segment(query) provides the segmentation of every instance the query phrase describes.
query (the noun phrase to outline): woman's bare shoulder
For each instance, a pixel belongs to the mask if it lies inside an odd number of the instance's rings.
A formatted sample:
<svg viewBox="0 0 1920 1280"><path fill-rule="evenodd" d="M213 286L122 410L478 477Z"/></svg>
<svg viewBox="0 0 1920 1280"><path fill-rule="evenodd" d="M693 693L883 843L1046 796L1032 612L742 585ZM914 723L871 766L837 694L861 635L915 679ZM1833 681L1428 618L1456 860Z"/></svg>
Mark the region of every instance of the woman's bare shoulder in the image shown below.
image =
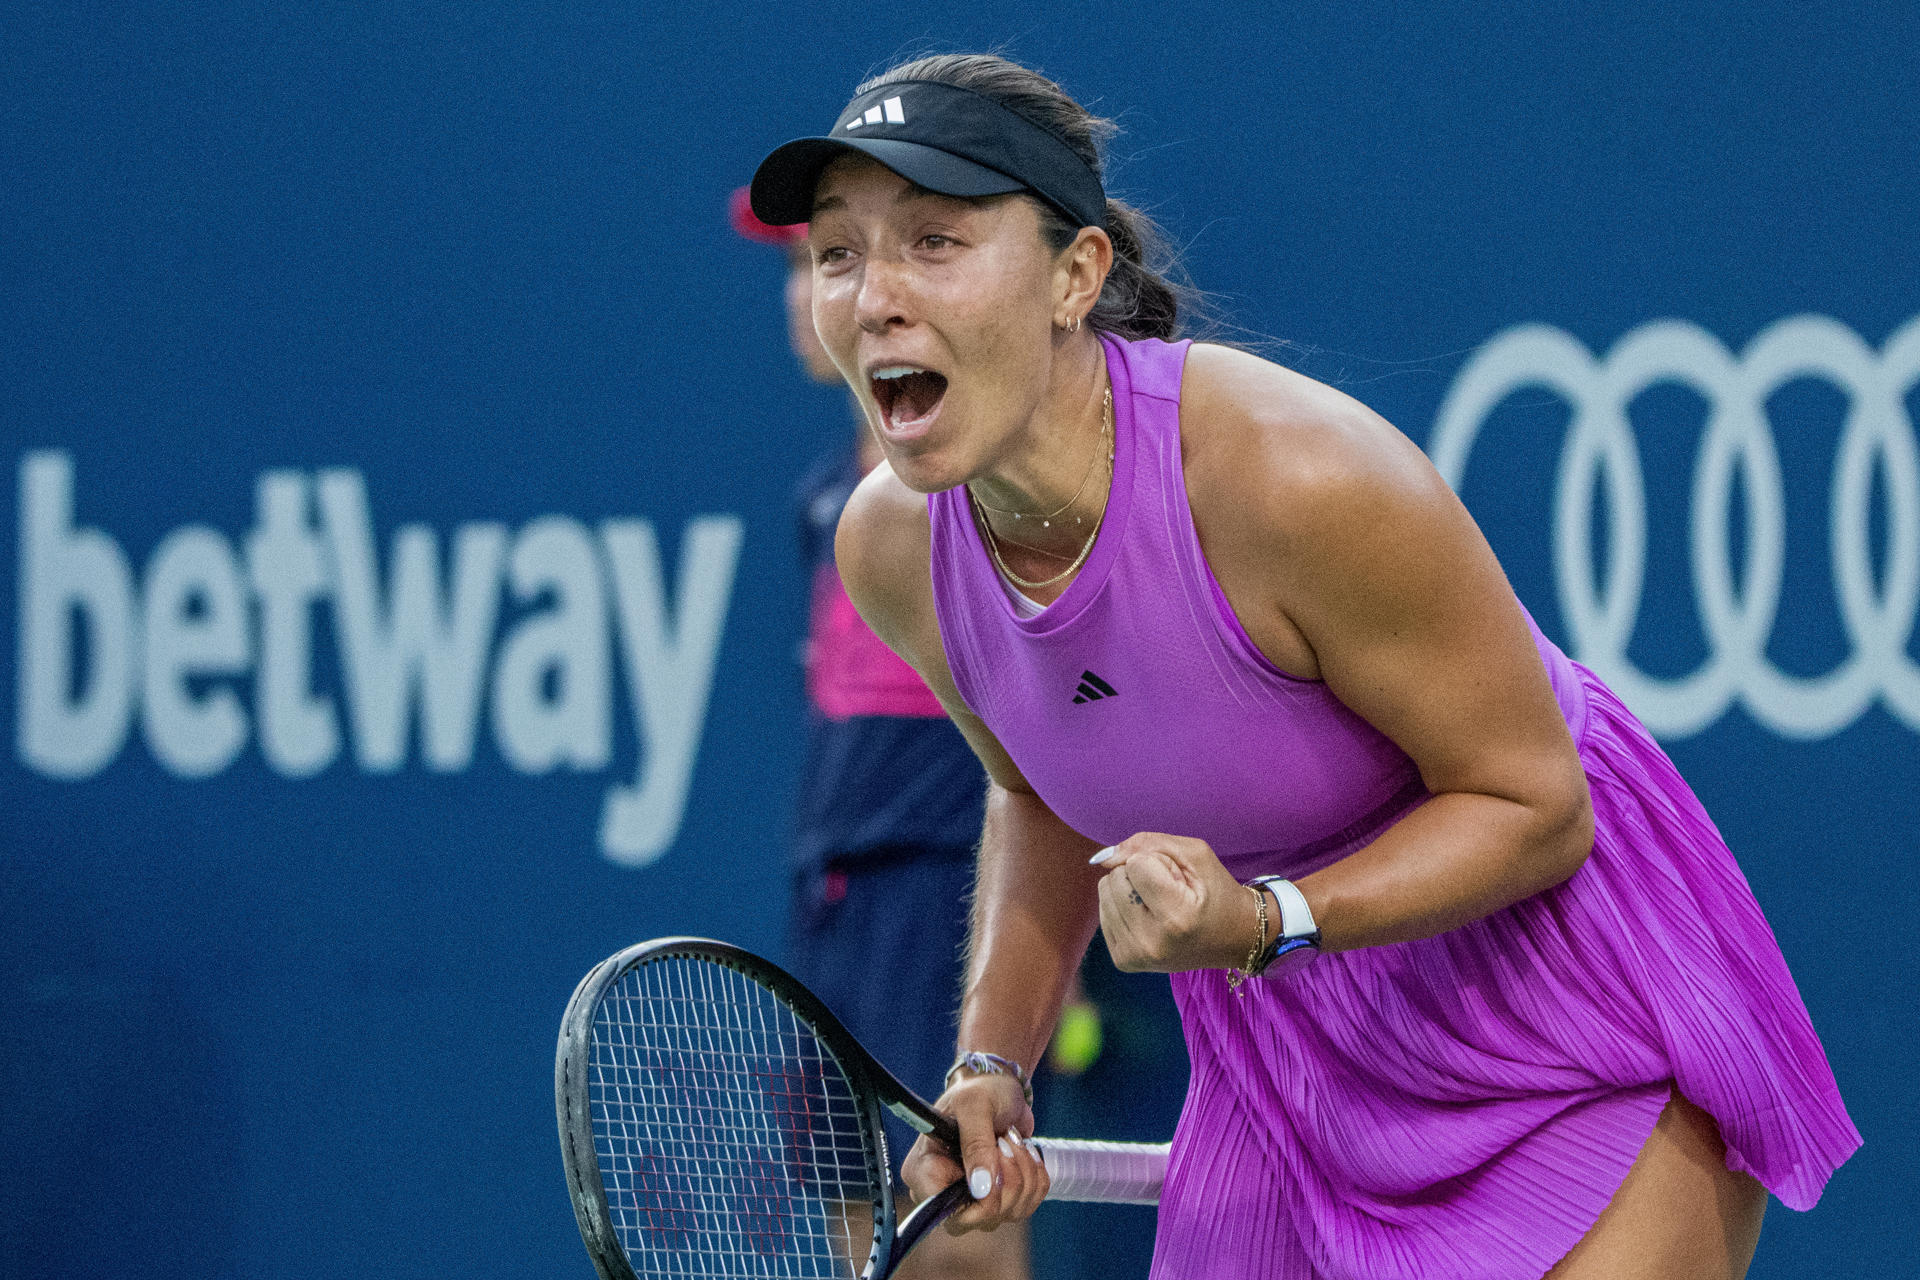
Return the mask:
<svg viewBox="0 0 1920 1280"><path fill-rule="evenodd" d="M1364 582L1395 602L1412 601L1412 578L1481 559L1478 532L1420 449L1372 410L1335 388L1241 351L1198 345L1191 352L1180 402L1181 450L1193 525L1213 574L1256 645L1280 668L1298 676L1325 676L1324 646L1356 631L1350 620L1330 622L1330 606L1352 604Z"/></svg>
<svg viewBox="0 0 1920 1280"><path fill-rule="evenodd" d="M898 651L912 647L933 616L929 569L931 537L926 497L907 487L883 461L864 477L845 506L836 535L835 562L846 591L871 628Z"/></svg>
<svg viewBox="0 0 1920 1280"><path fill-rule="evenodd" d="M1422 505L1440 498L1445 487L1418 446L1373 410L1342 391L1273 362L1233 348L1197 343L1189 353L1181 400L1182 455L1197 516L1204 507L1232 519L1234 513L1267 524L1272 534L1330 518L1343 525L1376 503Z"/></svg>
<svg viewBox="0 0 1920 1280"><path fill-rule="evenodd" d="M931 524L927 497L907 487L884 461L865 477L845 506L836 535L836 565L850 598L870 628L921 676L973 748L996 785L1029 795L1032 790L985 724L967 708L954 683L940 635L931 586Z"/></svg>

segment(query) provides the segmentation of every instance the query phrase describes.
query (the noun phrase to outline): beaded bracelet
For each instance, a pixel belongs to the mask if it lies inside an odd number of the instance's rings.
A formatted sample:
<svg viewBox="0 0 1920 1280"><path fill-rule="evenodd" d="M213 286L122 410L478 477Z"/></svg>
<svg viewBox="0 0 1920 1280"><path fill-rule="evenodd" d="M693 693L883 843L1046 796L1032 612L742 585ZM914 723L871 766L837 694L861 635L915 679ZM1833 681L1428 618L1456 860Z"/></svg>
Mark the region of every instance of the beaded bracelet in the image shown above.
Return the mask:
<svg viewBox="0 0 1920 1280"><path fill-rule="evenodd" d="M944 1077L943 1088L950 1088L955 1074L962 1070L968 1070L981 1075L990 1074L1011 1076L1021 1087L1026 1102L1031 1107L1033 1100L1033 1089L1026 1072L1019 1063L995 1054L979 1051L966 1051L961 1053Z"/></svg>

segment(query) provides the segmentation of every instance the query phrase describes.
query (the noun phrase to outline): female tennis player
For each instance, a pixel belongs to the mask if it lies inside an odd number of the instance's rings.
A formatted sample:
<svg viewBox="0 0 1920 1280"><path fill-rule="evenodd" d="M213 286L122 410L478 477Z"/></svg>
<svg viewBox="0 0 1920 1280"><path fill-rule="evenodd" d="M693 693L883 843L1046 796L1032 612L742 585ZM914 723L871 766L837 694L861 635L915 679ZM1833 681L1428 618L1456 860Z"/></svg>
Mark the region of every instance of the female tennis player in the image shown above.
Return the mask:
<svg viewBox="0 0 1920 1280"><path fill-rule="evenodd" d="M1097 924L1121 966L1171 972L1193 1067L1161 1206L1153 1276L1537 1279L1742 1276L1752 1259L1767 1193L1804 1210L1859 1141L1777 945L1727 847L1670 762L1612 692L1535 630L1470 517L1412 442L1342 393L1236 349L1175 341L1177 296L1145 261L1149 223L1103 192L1096 142L1106 127L1042 76L991 56L918 59L863 85L830 133L777 148L755 174L753 208L769 224L810 223L816 329L877 431L887 460L860 485L838 529L839 570L864 617L923 676L980 755L991 778L956 1063L938 1105L959 1123L961 1152L918 1144L905 1173L917 1195L967 1176L977 1201L953 1220L960 1231L1026 1217L1047 1181L1018 1140L1033 1130L1021 1079L1041 1055L1070 975Z"/></svg>

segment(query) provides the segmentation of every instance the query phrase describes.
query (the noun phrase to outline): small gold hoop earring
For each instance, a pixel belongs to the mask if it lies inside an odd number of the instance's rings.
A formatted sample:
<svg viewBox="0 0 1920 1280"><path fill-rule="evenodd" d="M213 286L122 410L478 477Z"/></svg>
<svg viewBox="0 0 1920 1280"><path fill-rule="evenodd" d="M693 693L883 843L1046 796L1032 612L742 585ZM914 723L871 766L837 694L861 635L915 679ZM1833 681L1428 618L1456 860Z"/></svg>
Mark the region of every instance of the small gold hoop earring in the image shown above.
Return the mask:
<svg viewBox="0 0 1920 1280"><path fill-rule="evenodd" d="M1078 332L1081 326L1081 317L1077 316L1070 316L1064 327L1066 333L1070 335Z"/></svg>

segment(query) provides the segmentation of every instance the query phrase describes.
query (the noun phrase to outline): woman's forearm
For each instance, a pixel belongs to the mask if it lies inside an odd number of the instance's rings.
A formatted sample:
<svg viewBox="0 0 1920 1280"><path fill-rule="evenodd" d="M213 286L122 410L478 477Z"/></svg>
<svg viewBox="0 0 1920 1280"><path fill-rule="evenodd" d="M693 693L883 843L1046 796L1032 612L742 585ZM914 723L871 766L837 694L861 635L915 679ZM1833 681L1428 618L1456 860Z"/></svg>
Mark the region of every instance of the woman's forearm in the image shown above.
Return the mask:
<svg viewBox="0 0 1920 1280"><path fill-rule="evenodd" d="M958 1042L960 1049L991 1052L1013 1059L1032 1072L1050 1039L1067 991L1098 922L1097 888L1101 873L1086 860L1099 846L1065 825L1035 794L991 786L977 871L965 989L960 1013Z"/></svg>
<svg viewBox="0 0 1920 1280"><path fill-rule="evenodd" d="M1592 817L1581 778L1576 795L1537 807L1482 794L1444 793L1429 800L1361 850L1298 881L1328 950L1342 950L1435 936L1562 883L1579 868L1592 844Z"/></svg>

